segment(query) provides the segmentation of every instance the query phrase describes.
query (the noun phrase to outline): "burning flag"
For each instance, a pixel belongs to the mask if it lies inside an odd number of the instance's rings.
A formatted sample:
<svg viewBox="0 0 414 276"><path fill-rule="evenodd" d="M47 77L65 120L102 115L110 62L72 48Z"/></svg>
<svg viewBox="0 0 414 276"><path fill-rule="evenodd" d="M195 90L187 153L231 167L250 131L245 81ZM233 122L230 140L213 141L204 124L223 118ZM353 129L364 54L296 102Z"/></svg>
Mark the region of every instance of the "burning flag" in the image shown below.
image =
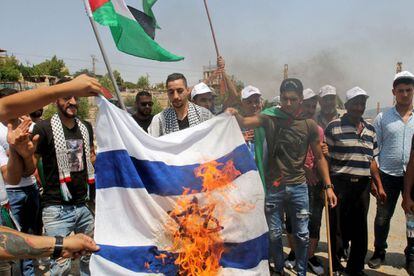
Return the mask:
<svg viewBox="0 0 414 276"><path fill-rule="evenodd" d="M96 208L95 239L102 249L91 258L91 272L95 275L129 275L136 273L147 275L156 274L177 275L268 275L268 230L264 213L264 193L259 174L242 136L236 119L224 114L194 127L157 138L150 137L140 128L129 114L100 99L97 124L98 154L96 164Z"/></svg>

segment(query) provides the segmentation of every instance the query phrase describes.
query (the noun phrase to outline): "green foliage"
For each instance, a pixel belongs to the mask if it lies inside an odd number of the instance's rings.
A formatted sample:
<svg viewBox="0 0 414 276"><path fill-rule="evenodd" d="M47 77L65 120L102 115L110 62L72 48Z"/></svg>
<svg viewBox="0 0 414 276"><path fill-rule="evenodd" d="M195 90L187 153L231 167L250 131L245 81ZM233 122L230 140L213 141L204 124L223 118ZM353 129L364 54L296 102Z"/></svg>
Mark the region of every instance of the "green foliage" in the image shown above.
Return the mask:
<svg viewBox="0 0 414 276"><path fill-rule="evenodd" d="M84 120L89 118L89 107L90 109L89 103L87 98L81 98L79 99L78 110L78 117ZM45 109L42 116L44 119L48 119L52 117L57 111L57 109L56 104L52 103L53 104L49 104Z"/></svg>
<svg viewBox="0 0 414 276"><path fill-rule="evenodd" d="M104 76L99 78L98 79L101 85L108 89L114 96L115 92L115 89L112 82L110 78L107 73L107 75Z"/></svg>
<svg viewBox="0 0 414 276"><path fill-rule="evenodd" d="M154 115L160 113L163 109L160 103L157 99L158 98L152 97L154 104L152 108L152 114Z"/></svg>
<svg viewBox="0 0 414 276"><path fill-rule="evenodd" d="M149 77L147 76L140 76L137 82L137 88L140 89L148 89L150 86Z"/></svg>
<svg viewBox="0 0 414 276"><path fill-rule="evenodd" d="M13 56L9 57L6 57L2 59L0 59L0 81L18 81L20 77L19 63L17 59Z"/></svg>
<svg viewBox="0 0 414 276"><path fill-rule="evenodd" d="M113 74L116 82L118 86L119 88L120 86L120 88L124 86L124 81L119 71L115 70L114 72L113 70Z"/></svg>
<svg viewBox="0 0 414 276"><path fill-rule="evenodd" d="M154 84L154 89L159 90L164 90L166 89L165 84L164 82L162 82Z"/></svg>
<svg viewBox="0 0 414 276"><path fill-rule="evenodd" d="M95 76L95 74L91 71L89 69L83 68L85 69L81 69L77 71L73 74L73 77L76 77L83 74L86 74L90 76Z"/></svg>
<svg viewBox="0 0 414 276"><path fill-rule="evenodd" d="M130 89L135 89L137 88L137 84L130 82L127 81L125 82L124 83L125 88Z"/></svg>
<svg viewBox="0 0 414 276"><path fill-rule="evenodd" d="M125 97L123 97L123 99L125 106L130 107L134 107L135 105L135 95L132 95L130 94Z"/></svg>
<svg viewBox="0 0 414 276"><path fill-rule="evenodd" d="M32 72L30 72L34 75L48 75L55 76L59 78L63 78L64 76L69 75L69 72L63 60L59 59L55 56L53 56L51 60L46 60L43 62L33 66L32 68Z"/></svg>

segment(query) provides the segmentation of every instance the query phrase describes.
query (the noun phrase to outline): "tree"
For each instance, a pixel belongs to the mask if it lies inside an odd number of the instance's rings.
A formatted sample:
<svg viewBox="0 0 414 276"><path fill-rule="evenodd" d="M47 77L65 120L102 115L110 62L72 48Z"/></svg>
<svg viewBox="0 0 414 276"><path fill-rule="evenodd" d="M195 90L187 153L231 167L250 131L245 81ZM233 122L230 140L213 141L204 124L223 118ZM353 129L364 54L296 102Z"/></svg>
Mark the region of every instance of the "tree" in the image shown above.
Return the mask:
<svg viewBox="0 0 414 276"><path fill-rule="evenodd" d="M149 78L148 76L142 76L140 77L139 78L137 84L137 88L140 89L148 89L150 85Z"/></svg>
<svg viewBox="0 0 414 276"><path fill-rule="evenodd" d="M95 74L90 70L86 68L82 69L81 69L77 71L72 75L75 77L76 77L83 74L86 74L90 76L95 76Z"/></svg>
<svg viewBox="0 0 414 276"><path fill-rule="evenodd" d="M19 80L21 76L19 68L19 61L13 56L9 57L6 57L2 59L0 59L0 81L17 81Z"/></svg>
<svg viewBox="0 0 414 276"><path fill-rule="evenodd" d="M115 70L114 72L113 70L113 73L115 80L117 83L118 87L120 87L120 88L124 86L124 81L121 76L121 73L119 71ZM120 90L122 90L121 88Z"/></svg>
<svg viewBox="0 0 414 276"><path fill-rule="evenodd" d="M33 66L33 74L36 75L48 75L55 76L59 78L63 78L64 76L69 75L69 72L63 60L59 59L55 56L53 56L51 60L46 60L43 62Z"/></svg>
<svg viewBox="0 0 414 276"><path fill-rule="evenodd" d="M125 82L124 83L125 88L130 89L135 89L137 88L137 84L130 82L127 81Z"/></svg>

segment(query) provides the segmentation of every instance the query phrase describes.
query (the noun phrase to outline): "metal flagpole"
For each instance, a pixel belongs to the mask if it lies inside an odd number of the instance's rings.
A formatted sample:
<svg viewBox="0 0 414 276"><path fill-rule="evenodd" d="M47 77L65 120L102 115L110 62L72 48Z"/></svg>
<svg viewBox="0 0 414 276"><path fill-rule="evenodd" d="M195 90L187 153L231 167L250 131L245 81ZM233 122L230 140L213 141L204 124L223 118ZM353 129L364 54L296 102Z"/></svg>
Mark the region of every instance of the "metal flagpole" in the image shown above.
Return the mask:
<svg viewBox="0 0 414 276"><path fill-rule="evenodd" d="M105 51L97 29L95 21L94 21L92 13L88 0L84 0L85 9L93 30L100 49L103 58L111 80L113 84L115 89L116 95L120 104L121 108L126 111L126 108L123 101L117 84L114 76L107 56Z"/></svg>

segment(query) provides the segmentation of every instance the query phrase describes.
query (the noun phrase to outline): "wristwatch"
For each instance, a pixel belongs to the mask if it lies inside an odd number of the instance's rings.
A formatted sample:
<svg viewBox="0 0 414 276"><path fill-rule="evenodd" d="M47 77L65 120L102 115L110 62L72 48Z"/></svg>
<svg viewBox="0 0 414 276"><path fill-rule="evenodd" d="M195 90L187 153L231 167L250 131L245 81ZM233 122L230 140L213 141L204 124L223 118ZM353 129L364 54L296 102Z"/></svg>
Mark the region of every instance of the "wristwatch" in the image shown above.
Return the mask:
<svg viewBox="0 0 414 276"><path fill-rule="evenodd" d="M333 189L335 187L331 184L325 184L324 187L325 190L329 189L329 188Z"/></svg>
<svg viewBox="0 0 414 276"><path fill-rule="evenodd" d="M61 236L55 236L55 243L54 250L52 256L53 259L57 259L57 258L61 257L61 256L63 249L63 239L65 239Z"/></svg>

